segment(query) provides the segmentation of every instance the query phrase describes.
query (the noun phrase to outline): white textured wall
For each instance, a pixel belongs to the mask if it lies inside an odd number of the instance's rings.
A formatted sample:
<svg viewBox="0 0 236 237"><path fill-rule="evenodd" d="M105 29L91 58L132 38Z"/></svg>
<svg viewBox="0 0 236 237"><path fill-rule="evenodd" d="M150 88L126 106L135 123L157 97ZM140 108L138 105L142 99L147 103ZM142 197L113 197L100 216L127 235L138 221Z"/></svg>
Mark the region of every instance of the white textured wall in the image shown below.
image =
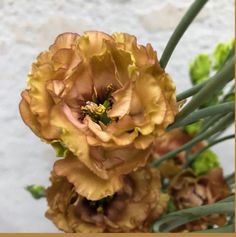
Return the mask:
<svg viewBox="0 0 236 237"><path fill-rule="evenodd" d="M160 56L175 26L192 1L188 0L95 0L86 1L82 0L0 0L0 127L0 214L0 232L54 232L58 230L43 216L46 209L45 199L36 201L24 190L25 186L32 183L48 185L48 176L54 160L54 154L50 147L42 143L23 123L19 115L18 106L20 99L20 92L26 87L26 76L32 62L38 53L49 46L57 34L67 31L82 32L86 30L98 30L110 33L117 31L127 32L136 35L140 43L152 43ZM188 63L197 54L202 51L211 52L217 42L230 40L233 36L233 8L234 0L211 0L204 9L189 29L177 47L167 68L172 77L177 85L177 90L181 91L189 87L188 72ZM218 146L216 149L221 158L226 174L234 169L233 141Z"/></svg>

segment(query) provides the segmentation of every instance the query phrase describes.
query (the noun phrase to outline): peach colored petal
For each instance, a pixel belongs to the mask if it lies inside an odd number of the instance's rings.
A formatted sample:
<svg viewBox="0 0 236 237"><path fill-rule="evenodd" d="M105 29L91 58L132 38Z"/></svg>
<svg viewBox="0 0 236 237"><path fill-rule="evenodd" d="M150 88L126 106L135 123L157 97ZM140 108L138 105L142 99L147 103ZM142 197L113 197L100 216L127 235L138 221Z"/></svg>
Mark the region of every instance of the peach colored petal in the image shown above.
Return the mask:
<svg viewBox="0 0 236 237"><path fill-rule="evenodd" d="M153 142L154 139L152 135L149 135L145 136L139 136L134 142L134 144L135 148L139 149L143 149L143 150L150 146Z"/></svg>
<svg viewBox="0 0 236 237"><path fill-rule="evenodd" d="M141 99L138 94L136 90L135 89L132 91L132 95L130 109L130 115L134 117L135 116L139 116L140 114L143 118L144 110L145 108L143 107Z"/></svg>
<svg viewBox="0 0 236 237"><path fill-rule="evenodd" d="M67 94L65 98L67 100L76 100L74 101L83 100L92 100L92 96L94 92L94 83L93 85L91 70L88 64L84 63L80 63L71 75L65 82L66 86L70 89Z"/></svg>
<svg viewBox="0 0 236 237"><path fill-rule="evenodd" d="M101 128L97 123L93 122L91 118L87 116L86 119L88 127L102 142L106 142L110 141L111 137L111 135L104 131L103 132Z"/></svg>
<svg viewBox="0 0 236 237"><path fill-rule="evenodd" d="M134 48L136 44L137 46L137 40L135 36L131 35L130 35L126 33L116 32L118 33L113 33L112 36L117 43L120 43L120 47L123 47L121 48L127 51L132 52L133 46Z"/></svg>
<svg viewBox="0 0 236 237"><path fill-rule="evenodd" d="M54 53L58 50L63 48L67 49L72 48L72 47L75 43L80 37L77 33L70 33L68 32L58 35L53 45L50 46L49 50L53 53Z"/></svg>
<svg viewBox="0 0 236 237"><path fill-rule="evenodd" d="M130 68L133 64L132 55L128 52L124 50L120 49L116 47L117 45L109 43L109 40L107 43L112 56L116 71L116 75L119 81L122 85L125 85L130 79Z"/></svg>
<svg viewBox="0 0 236 237"><path fill-rule="evenodd" d="M39 135L40 125L37 120L35 116L32 113L30 109L29 103L30 103L29 99L30 100L27 89L24 91L21 93L22 99L19 106L21 116L26 125L28 125L32 130L35 134Z"/></svg>
<svg viewBox="0 0 236 237"><path fill-rule="evenodd" d="M31 112L37 116L38 123L39 122L43 128L45 126L50 126L49 122L51 110L54 104L54 102L46 88L47 83L53 76L53 71L52 67L48 64L43 64L45 65L40 66L38 71L33 74L34 75L29 75L29 84L30 88L29 91L29 95L31 99L30 106Z"/></svg>
<svg viewBox="0 0 236 237"><path fill-rule="evenodd" d="M107 150L105 154L106 160L108 160L110 158L117 158L125 161L125 162L110 169L110 173L113 174L126 174L130 172L131 170L135 170L139 167L144 167L150 155L150 148L148 148L144 150L140 150L136 149L131 146L129 146L127 147L122 148L124 149Z"/></svg>
<svg viewBox="0 0 236 237"><path fill-rule="evenodd" d="M133 130L135 126L134 127L134 122L131 116L127 115L125 115L117 121L110 121L112 122L108 124L106 129L108 133L109 133L115 136L118 135L119 135L125 132L129 132Z"/></svg>
<svg viewBox="0 0 236 237"><path fill-rule="evenodd" d="M77 218L74 213L74 209L72 208L70 209L73 209L69 211L68 216L68 222L70 226L73 226L73 231L70 232L79 233L100 233L104 232L105 228L104 226L97 226L93 224L89 223L87 223Z"/></svg>
<svg viewBox="0 0 236 237"><path fill-rule="evenodd" d="M129 114L131 104L132 92L132 84L129 82L127 82L125 86L120 89L115 91L112 95L113 99L114 99L114 103L111 110L109 111L108 112L108 116L111 117L117 117L121 118L125 115Z"/></svg>
<svg viewBox="0 0 236 237"><path fill-rule="evenodd" d="M88 60L91 57L95 55L99 55L103 53L106 49L106 46L104 42L107 40L112 41L113 41L113 38L107 34L103 33L104 32L92 31L87 31L87 32L77 40L77 42L76 46L79 52L83 57L84 60Z"/></svg>
<svg viewBox="0 0 236 237"><path fill-rule="evenodd" d="M89 148L88 144L86 140L86 137L83 131L85 129L84 125L80 124L78 120L77 122L70 112L68 108L64 105L59 104L53 108L52 112L52 116L51 123L61 131L61 134L60 139L73 154L78 157L79 160L87 167L95 173L97 173L98 176L102 178L108 178L106 172L97 166L97 165L92 159L89 154Z"/></svg>
<svg viewBox="0 0 236 237"><path fill-rule="evenodd" d="M70 155L66 158L58 161L57 160L54 166L55 173L59 176L65 176L69 182L73 184L77 193L85 197L90 200L98 200L103 198L109 195L112 195L119 190L122 186L122 179L119 177L113 177L107 180L102 179L97 176L93 173L87 168L75 157Z"/></svg>
<svg viewBox="0 0 236 237"><path fill-rule="evenodd" d="M70 70L79 64L81 60L80 59L72 49L62 48L55 52L55 53L52 57L52 62L55 70L60 69L58 68L63 68L69 70Z"/></svg>
<svg viewBox="0 0 236 237"><path fill-rule="evenodd" d="M106 99L108 92L108 86L112 86L113 88L118 89L122 86L117 79L115 71L115 66L110 53L106 51L106 53L94 56L90 59L90 66L94 85L99 101L104 101L104 97Z"/></svg>

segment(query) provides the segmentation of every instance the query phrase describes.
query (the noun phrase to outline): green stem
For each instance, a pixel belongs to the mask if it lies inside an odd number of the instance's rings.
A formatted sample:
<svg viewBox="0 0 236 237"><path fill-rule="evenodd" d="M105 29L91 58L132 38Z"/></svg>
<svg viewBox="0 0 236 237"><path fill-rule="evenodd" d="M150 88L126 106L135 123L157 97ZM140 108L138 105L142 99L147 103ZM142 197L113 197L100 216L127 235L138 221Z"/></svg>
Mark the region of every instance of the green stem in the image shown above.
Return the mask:
<svg viewBox="0 0 236 237"><path fill-rule="evenodd" d="M153 166L159 166L163 161L171 159L173 157L180 152L181 152L192 147L192 146L214 134L220 130L224 127L235 118L233 113L230 113L226 115L226 116L219 120L220 121L210 128L204 132L203 132L199 134L190 141L182 146L178 147L177 149L166 154L157 160L154 161L150 164Z"/></svg>
<svg viewBox="0 0 236 237"><path fill-rule="evenodd" d="M233 224L229 224L231 225L227 225L225 226L212 229L210 229L199 231L195 231L192 233L233 233L234 231L234 229L235 225Z"/></svg>
<svg viewBox="0 0 236 237"><path fill-rule="evenodd" d="M206 3L209 0L195 0L181 20L170 38L165 48L161 58L160 61L161 67L164 69L166 66L176 46L186 30L191 23L203 7Z"/></svg>
<svg viewBox="0 0 236 237"><path fill-rule="evenodd" d="M204 119L204 124L200 132L204 131L214 124L217 121L223 116L221 115L217 115L213 117L208 119L206 119L208 118ZM233 93L234 93L234 84L230 89L228 93L220 100L220 103L225 102L225 100L228 95L228 94ZM222 134L222 131L221 131L217 133L215 138L219 136L218 135ZM213 138L212 140L214 140Z"/></svg>
<svg viewBox="0 0 236 237"><path fill-rule="evenodd" d="M223 129L219 130L216 134L214 134L208 138L208 142L214 141L215 140L224 133L227 129L229 127L234 123L234 121L233 119L230 123L223 127L221 128Z"/></svg>
<svg viewBox="0 0 236 237"><path fill-rule="evenodd" d="M187 164L186 162L186 167L192 164L195 159L202 153L209 148L223 141L231 139L235 137L235 136L233 133L232 135L226 136L219 139L211 142L206 146L203 148L201 150L190 157L189 158Z"/></svg>
<svg viewBox="0 0 236 237"><path fill-rule="evenodd" d="M190 222L202 218L200 217L218 213L216 214L234 213L234 201L230 201L232 202L220 202L192 208L185 209L175 212L173 212L165 216L161 219L155 222L153 226L153 231L156 232L169 232L174 229L185 224Z"/></svg>
<svg viewBox="0 0 236 237"><path fill-rule="evenodd" d="M235 197L233 193L232 195L231 195L227 197L222 200L218 201L218 203L227 202L234 202L235 201Z"/></svg>
<svg viewBox="0 0 236 237"><path fill-rule="evenodd" d="M191 88L185 91L180 93L181 94L178 94L176 98L177 98L177 101L180 101L189 97L197 93L207 82L208 81L205 81L201 83L191 87Z"/></svg>
<svg viewBox="0 0 236 237"><path fill-rule="evenodd" d="M209 118L206 122L206 118L204 121L205 124L203 126L200 132L203 132L204 131L213 125L214 125L215 122L219 121L222 116L223 115L217 115L215 116L211 117L213 118Z"/></svg>
<svg viewBox="0 0 236 237"><path fill-rule="evenodd" d="M212 116L216 114L225 114L229 112L234 111L234 102L225 102L227 103L223 103L219 104L196 111L187 116L187 117L179 122L176 122L171 125L167 128L167 132L168 131L175 128L185 126L192 123L197 121L205 117Z"/></svg>
<svg viewBox="0 0 236 237"><path fill-rule="evenodd" d="M229 62L225 64L223 68L218 72L210 79L209 79L204 87L196 94L194 96L188 104L178 113L176 117L176 121L179 121L184 118L198 107L207 100L212 93L217 91L224 87L230 80L234 78L234 57L233 57L231 58L230 58Z"/></svg>

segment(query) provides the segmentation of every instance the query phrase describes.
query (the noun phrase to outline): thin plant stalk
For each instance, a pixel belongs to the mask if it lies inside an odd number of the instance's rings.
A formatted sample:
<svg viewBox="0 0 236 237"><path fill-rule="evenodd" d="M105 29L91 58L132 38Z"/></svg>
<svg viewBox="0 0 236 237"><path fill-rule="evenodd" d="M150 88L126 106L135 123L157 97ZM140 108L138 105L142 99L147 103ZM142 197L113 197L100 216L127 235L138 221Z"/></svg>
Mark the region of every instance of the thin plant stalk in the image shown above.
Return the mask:
<svg viewBox="0 0 236 237"><path fill-rule="evenodd" d="M228 225L216 228L210 229L199 231L195 231L192 233L233 233L234 231L235 225L233 224L229 224L231 225Z"/></svg>
<svg viewBox="0 0 236 237"><path fill-rule="evenodd" d="M226 63L224 67L209 80L208 81L206 85L196 94L194 96L188 104L177 114L176 118L176 122L181 120L196 109L208 99L210 95L209 93L215 92L223 88L228 82L234 78L234 57L233 57L228 61L230 62Z"/></svg>
<svg viewBox="0 0 236 237"><path fill-rule="evenodd" d="M165 48L160 60L160 65L161 63L162 68L165 68L176 46L188 27L189 26L200 11L207 2L209 0L195 0L193 4L190 7L179 23L176 28L169 40Z"/></svg>
<svg viewBox="0 0 236 237"><path fill-rule="evenodd" d="M206 146L196 153L194 154L190 157L189 157L187 162L186 167L192 164L197 157L206 150L215 145L221 142L231 139L232 139L236 136L233 134L231 135L229 135L221 138L217 140L211 142Z"/></svg>
<svg viewBox="0 0 236 237"><path fill-rule="evenodd" d="M182 146L179 147L173 151L170 152L164 155L160 158L159 159L152 162L151 165L154 166L158 166L164 161L168 160L172 158L179 153L185 150L189 149L194 145L205 139L206 139L216 133L224 127L235 118L233 113L230 113L225 116L217 123L212 127L207 130L206 131L199 134L187 143Z"/></svg>
<svg viewBox="0 0 236 237"><path fill-rule="evenodd" d="M171 130L172 129L180 127L185 126L192 123L197 121L200 119L218 114L225 114L229 112L234 111L234 102L225 102L227 103L223 103L219 104L209 107L199 110L195 111L189 115L184 119L179 122L173 124L168 127L167 131Z"/></svg>
<svg viewBox="0 0 236 237"><path fill-rule="evenodd" d="M187 90L182 92L175 97L177 97L177 101L180 101L192 96L195 94L203 87L207 84L208 80L207 81L203 81L202 83L192 86L191 88ZM220 69L229 61L232 56L233 58L234 52L234 46L230 51L226 59L222 65L221 65ZM232 93L234 90L233 88Z"/></svg>
<svg viewBox="0 0 236 237"><path fill-rule="evenodd" d="M229 201L223 202L225 201L221 202L220 202L212 204L196 207L180 210L176 212L171 213L165 216L153 224L153 231L156 232L169 232L174 229L185 224L195 220L199 219L204 216L218 213L216 214L234 213L234 201Z"/></svg>

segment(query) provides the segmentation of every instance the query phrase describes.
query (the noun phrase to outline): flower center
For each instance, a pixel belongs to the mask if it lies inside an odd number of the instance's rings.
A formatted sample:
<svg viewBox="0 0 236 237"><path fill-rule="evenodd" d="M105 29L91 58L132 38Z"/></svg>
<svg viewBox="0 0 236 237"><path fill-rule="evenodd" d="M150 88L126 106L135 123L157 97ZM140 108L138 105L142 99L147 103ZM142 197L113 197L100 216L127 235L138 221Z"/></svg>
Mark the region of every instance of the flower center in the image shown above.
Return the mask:
<svg viewBox="0 0 236 237"><path fill-rule="evenodd" d="M94 122L99 123L99 121L100 121L106 125L110 123L111 119L107 116L107 111L111 108L112 104L111 99L111 94L114 90L114 88L112 84L110 84L106 86L105 99L103 102L103 103L98 101L98 98L95 96L92 97L92 101L87 101L85 105L80 107L81 111L85 114L83 115L89 115L92 119Z"/></svg>
<svg viewBox="0 0 236 237"><path fill-rule="evenodd" d="M103 104L97 104L93 102L89 101L87 101L85 106L81 106L81 109L85 114L90 116L94 122L99 123L99 121L100 121L106 125L112 120L107 116L107 111L110 107L110 103L107 99Z"/></svg>
<svg viewBox="0 0 236 237"><path fill-rule="evenodd" d="M106 197L97 201L89 201L89 206L95 210L96 210L97 213L104 213L104 209L107 204L111 202L114 198L114 196L117 194L114 194L114 195Z"/></svg>

